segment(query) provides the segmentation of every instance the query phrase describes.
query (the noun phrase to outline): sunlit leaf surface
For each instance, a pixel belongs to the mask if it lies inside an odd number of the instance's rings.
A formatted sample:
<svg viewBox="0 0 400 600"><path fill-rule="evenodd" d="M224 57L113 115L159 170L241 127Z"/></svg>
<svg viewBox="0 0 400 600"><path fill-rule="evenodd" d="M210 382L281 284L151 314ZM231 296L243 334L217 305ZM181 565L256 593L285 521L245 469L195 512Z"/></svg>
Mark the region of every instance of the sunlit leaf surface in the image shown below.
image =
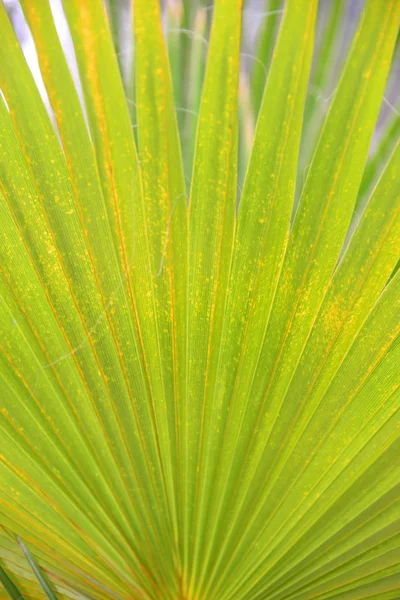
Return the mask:
<svg viewBox="0 0 400 600"><path fill-rule="evenodd" d="M294 0L264 2L252 55L242 49L254 8L241 0L187 1L134 0L131 12L114 0L64 0L62 17L71 37L77 73L71 71L71 53L66 51L50 0L20 0L33 39L47 96L46 102L25 58L3 1L0 5L0 328L0 433L0 598L71 599L261 600L400 599L400 272L400 175L399 112L385 96L394 78L400 7L398 0L365 0L347 54L341 50L347 3ZM322 93L335 81L323 114L315 89ZM250 71L243 68L245 57L254 59Z"/></svg>

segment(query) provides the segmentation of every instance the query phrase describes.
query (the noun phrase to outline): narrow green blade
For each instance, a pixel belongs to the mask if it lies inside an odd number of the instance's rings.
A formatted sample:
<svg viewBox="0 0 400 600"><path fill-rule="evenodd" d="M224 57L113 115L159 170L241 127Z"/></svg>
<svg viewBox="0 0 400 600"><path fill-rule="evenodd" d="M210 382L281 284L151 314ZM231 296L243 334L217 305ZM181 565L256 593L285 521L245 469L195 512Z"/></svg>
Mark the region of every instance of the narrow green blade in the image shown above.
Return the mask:
<svg viewBox="0 0 400 600"><path fill-rule="evenodd" d="M185 484L183 496L183 534L185 539L184 560L184 594L194 594L195 578L199 560L198 548L193 548L199 530L204 527L204 521L196 515L196 494L198 466L203 433L205 409L210 384L213 380L221 329L233 241L236 197L238 134L238 105L239 59L241 28L241 1L216 0L205 78L201 102L196 143L194 167L189 206L189 237L188 260L189 266L187 304L187 370L186 405L182 415L182 437L183 477Z"/></svg>
<svg viewBox="0 0 400 600"><path fill-rule="evenodd" d="M148 256L148 270L142 273L143 282L137 291L139 311L146 326L143 331L143 344L145 350L158 434L170 514L173 528L175 560L179 566L183 540L178 540L178 506L182 493L182 483L179 472L181 458L179 445L186 380L186 297L187 275L187 203L177 121L167 52L163 35L159 3L155 0L137 0L135 4L134 21L136 52L135 58L138 142L143 187L142 214L137 221L138 228L147 232L142 247L138 247L138 261L141 253L145 251ZM151 297L147 298L139 292L146 280L150 280ZM153 320L146 316L153 314Z"/></svg>
<svg viewBox="0 0 400 600"><path fill-rule="evenodd" d="M268 74L276 40L277 34L282 17L283 9L283 0L270 0L264 3L266 12L259 17L261 24L257 39L256 50L256 59L252 68L250 84L252 105L255 118L257 119L263 96L266 82L266 71ZM250 12L250 19L253 17Z"/></svg>
<svg viewBox="0 0 400 600"><path fill-rule="evenodd" d="M344 0L338 0L326 6L327 15L322 28L320 46L317 51L310 81L309 92L306 104L304 118L304 126L299 163L299 188L303 185L305 176L311 160L321 129L326 110L324 106L331 91L334 79L334 68L341 50L342 40L344 33L345 4Z"/></svg>
<svg viewBox="0 0 400 600"><path fill-rule="evenodd" d="M400 137L400 116L395 113L388 123L380 139L376 150L368 162L365 169L354 210L353 222L357 223L368 201L368 198L374 185L377 181L383 166L385 165Z"/></svg>
<svg viewBox="0 0 400 600"><path fill-rule="evenodd" d="M0 564L0 581L6 591L10 597L14 600L22 600L25 598L13 582L7 573Z"/></svg>
<svg viewBox="0 0 400 600"><path fill-rule="evenodd" d="M22 540L18 537L18 542L33 571L35 574L46 596L50 600L57 600L57 596L54 592L45 578L39 566L34 559L26 546Z"/></svg>

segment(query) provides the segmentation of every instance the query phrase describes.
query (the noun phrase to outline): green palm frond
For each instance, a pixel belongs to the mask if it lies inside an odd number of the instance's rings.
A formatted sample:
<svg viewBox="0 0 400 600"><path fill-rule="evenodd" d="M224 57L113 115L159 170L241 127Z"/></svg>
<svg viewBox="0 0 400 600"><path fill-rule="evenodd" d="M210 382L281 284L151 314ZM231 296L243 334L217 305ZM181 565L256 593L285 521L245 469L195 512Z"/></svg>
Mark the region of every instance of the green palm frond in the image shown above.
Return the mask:
<svg viewBox="0 0 400 600"><path fill-rule="evenodd" d="M71 61L61 43L50 0L20 0L33 38L48 99L45 103L12 27L4 4L0 2L0 258L1 262L0 539L0 598L227 600L400 599L400 272L400 156L398 111L384 96L395 62L400 13L398 0L366 0L347 57L340 48L347 4L338 0L326 11L317 0L266 1L266 20L258 29L253 67L243 69L246 6L239 0L216 0L213 7L201 2L134 0L131 28L122 23L130 4L98 0L64 0L63 9L79 73L79 86L71 73ZM335 81L323 115L314 90L325 91ZM130 78L123 57L133 40L134 69ZM376 128L382 106L390 107L391 115Z"/></svg>

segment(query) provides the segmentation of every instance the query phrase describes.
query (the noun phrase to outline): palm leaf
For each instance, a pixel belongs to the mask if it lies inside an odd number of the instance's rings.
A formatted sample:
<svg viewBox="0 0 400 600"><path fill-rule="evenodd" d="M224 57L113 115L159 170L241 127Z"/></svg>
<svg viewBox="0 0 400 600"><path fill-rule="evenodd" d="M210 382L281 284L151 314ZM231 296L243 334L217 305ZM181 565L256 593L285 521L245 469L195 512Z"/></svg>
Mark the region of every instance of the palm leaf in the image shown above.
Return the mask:
<svg viewBox="0 0 400 600"><path fill-rule="evenodd" d="M322 128L309 86L328 87L343 23L340 1L322 22L324 41L314 50L319 0L291 0L266 4L272 13L260 29L255 56L268 67L268 79L255 69L243 79L249 95L246 106L239 91L241 40L246 6L239 0L215 0L209 39L205 39L210 11L199 3L168 3L165 36L159 0L135 0L133 8L135 123L131 121L130 81L123 83L120 49L121 8L118 2L67 0L63 6L75 53L84 98L80 97L55 24L50 0L20 0L33 38L50 105L46 108L2 2L0 6L0 115L1 331L0 576L5 598L264 600L398 598L400 535L399 337L400 157L397 114L388 120L373 153L369 152L393 59L400 20L400 6L396 0L367 0ZM257 120L249 154L243 142L243 128ZM295 179L313 155L304 183ZM242 192L237 183L247 163Z"/></svg>
<svg viewBox="0 0 400 600"><path fill-rule="evenodd" d="M12 580L0 564L0 581L8 595L13 600L23 600L23 596L15 585Z"/></svg>

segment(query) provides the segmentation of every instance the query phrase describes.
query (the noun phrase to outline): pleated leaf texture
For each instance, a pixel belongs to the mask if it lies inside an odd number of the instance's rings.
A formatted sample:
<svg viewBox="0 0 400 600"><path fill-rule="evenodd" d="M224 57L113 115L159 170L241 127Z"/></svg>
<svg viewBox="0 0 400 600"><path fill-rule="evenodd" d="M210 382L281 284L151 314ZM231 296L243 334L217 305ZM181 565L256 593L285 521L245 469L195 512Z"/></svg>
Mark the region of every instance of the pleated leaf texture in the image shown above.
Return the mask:
<svg viewBox="0 0 400 600"><path fill-rule="evenodd" d="M333 2L329 15L316 0L273 0L258 39L253 74L243 73L241 43L248 7L239 0L215 0L213 7L168 1L166 14L157 0L135 0L129 22L118 1L64 0L63 7L77 65L79 86L58 34L49 0L20 0L32 35L47 96L45 100L26 62L4 4L0 2L0 254L1 258L0 543L0 598L214 600L400 599L400 271L400 180L399 113L393 105L377 144L371 145L395 59L400 17L398 0L366 0L340 67L340 74L320 124L309 91L313 81L322 87L339 55L346 2ZM134 39L133 65L128 77L119 39L127 28ZM322 40L315 34L321 15L325 19ZM257 61L269 72L261 77Z"/></svg>

